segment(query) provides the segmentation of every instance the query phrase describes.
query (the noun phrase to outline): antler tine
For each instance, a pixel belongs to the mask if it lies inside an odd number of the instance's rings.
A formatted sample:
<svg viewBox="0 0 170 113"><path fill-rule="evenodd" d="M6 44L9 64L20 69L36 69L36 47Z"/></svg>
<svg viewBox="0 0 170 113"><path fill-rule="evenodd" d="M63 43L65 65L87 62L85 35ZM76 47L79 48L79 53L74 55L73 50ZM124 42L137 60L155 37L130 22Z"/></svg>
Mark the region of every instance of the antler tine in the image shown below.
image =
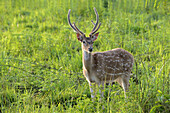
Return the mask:
<svg viewBox="0 0 170 113"><path fill-rule="evenodd" d="M97 11L96 8L94 8L95 14L96 14L96 23L95 23L91 20L92 24L95 26L93 28L90 34L88 35L91 36L96 32L97 32L100 27L101 23L99 24L99 26L98 25L99 16ZM98 28L96 29L96 27ZM97 26L98 26L98 27Z"/></svg>
<svg viewBox="0 0 170 113"><path fill-rule="evenodd" d="M73 21L73 25L71 24L70 17L70 13L71 9L69 9L68 14L68 22L71 27L73 30L81 35L84 35L84 33L79 30L77 26L76 26L74 22Z"/></svg>
<svg viewBox="0 0 170 113"><path fill-rule="evenodd" d="M94 9L96 16L96 24L94 24L93 20L92 22L94 25L93 30L92 28L92 32L95 30L98 24L98 22L99 18L98 13L96 9L95 7Z"/></svg>
<svg viewBox="0 0 170 113"><path fill-rule="evenodd" d="M71 28L76 32L77 32L77 31L71 23L70 18L70 13L71 9L70 8L68 12L68 15L67 19L68 17L68 22Z"/></svg>
<svg viewBox="0 0 170 113"><path fill-rule="evenodd" d="M79 34L83 35L84 36L85 35L82 31L81 32L75 24L75 22L73 22L73 25L77 32L78 30Z"/></svg>
<svg viewBox="0 0 170 113"><path fill-rule="evenodd" d="M97 32L101 25L101 23L99 23L99 25L97 29L93 31L90 35L92 35Z"/></svg>
<svg viewBox="0 0 170 113"><path fill-rule="evenodd" d="M91 20L92 24L94 25L96 24L92 21L94 20Z"/></svg>

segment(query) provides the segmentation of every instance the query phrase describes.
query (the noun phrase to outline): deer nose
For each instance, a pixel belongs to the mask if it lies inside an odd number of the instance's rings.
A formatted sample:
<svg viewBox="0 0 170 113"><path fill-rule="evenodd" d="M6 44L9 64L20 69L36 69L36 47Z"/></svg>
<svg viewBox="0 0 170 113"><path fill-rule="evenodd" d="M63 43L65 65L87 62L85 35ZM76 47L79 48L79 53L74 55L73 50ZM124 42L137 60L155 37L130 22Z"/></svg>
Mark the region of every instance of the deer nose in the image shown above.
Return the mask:
<svg viewBox="0 0 170 113"><path fill-rule="evenodd" d="M93 50L93 48L91 46L88 50L90 51L88 52L92 52Z"/></svg>

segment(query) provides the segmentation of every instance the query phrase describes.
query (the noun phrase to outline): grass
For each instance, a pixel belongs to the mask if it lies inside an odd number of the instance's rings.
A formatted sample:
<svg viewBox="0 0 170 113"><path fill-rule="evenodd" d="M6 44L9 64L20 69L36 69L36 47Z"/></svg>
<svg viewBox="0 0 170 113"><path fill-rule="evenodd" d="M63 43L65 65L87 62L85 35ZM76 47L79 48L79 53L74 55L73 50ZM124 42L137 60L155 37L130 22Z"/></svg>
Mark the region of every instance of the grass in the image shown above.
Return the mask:
<svg viewBox="0 0 170 113"><path fill-rule="evenodd" d="M148 112L152 113L157 112L161 112L168 113L170 110L170 94L169 89L170 63L169 44L170 40L169 5L170 1L166 0L103 0L94 1L74 0L56 0L24 0L1 0L0 5L0 111L5 113L12 112L78 112L142 112L140 113ZM67 14L69 9L71 9L71 21L76 23L79 28L87 34L91 31L92 27L91 20L95 20L95 15L93 10L93 6L97 8L99 15L99 19L102 24L99 31L100 32L99 37L94 44L94 51L104 51L119 47L125 49L134 55L135 61L132 78L130 81L130 88L127 94L128 98L124 99L124 94L122 88L116 84L105 89L105 99L100 103L97 98L96 102L92 102L90 96L89 86L82 73L82 59L81 46L76 37L76 35L67 23ZM133 77L138 79L138 85L134 82ZM109 95L109 88L113 90ZM104 106L104 111L102 108Z"/></svg>

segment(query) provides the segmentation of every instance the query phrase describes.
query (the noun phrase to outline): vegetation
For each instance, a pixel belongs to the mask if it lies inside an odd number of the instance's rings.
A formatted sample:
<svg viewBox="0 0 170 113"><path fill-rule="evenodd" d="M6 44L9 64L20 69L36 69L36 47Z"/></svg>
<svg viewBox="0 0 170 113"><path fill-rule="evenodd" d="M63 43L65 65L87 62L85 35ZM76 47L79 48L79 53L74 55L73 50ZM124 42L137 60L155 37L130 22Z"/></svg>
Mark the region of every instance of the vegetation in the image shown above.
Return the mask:
<svg viewBox="0 0 170 113"><path fill-rule="evenodd" d="M47 112L78 112L106 112L110 113L119 112L131 113L142 112L140 113L148 112L152 113L157 112L166 113L170 112L170 91L169 87L170 75L170 53L169 49L170 38L169 7L168 5L170 2L167 0L95 0L48 0L0 0L0 112L8 113L13 112L21 112L25 113L34 112L42 113ZM123 48L132 53L135 58L135 63L133 67L133 74L130 83L130 88L127 94L128 98L125 100L123 90L117 83L111 86L107 86L105 90L105 97L103 101L99 102L97 97L95 102L92 102L90 95L89 86L82 73L82 60L81 45L77 40L75 34L68 24L67 19L68 10L71 9L71 21L76 23L79 28L87 34L91 31L93 26L90 20L95 20L95 14L92 7L96 7L99 14L99 19L102 24L99 30L100 33L98 38L94 44L94 51L104 51L116 48ZM137 79L139 83L133 81ZM101 109L103 105L105 109ZM109 89L112 89L110 93Z"/></svg>

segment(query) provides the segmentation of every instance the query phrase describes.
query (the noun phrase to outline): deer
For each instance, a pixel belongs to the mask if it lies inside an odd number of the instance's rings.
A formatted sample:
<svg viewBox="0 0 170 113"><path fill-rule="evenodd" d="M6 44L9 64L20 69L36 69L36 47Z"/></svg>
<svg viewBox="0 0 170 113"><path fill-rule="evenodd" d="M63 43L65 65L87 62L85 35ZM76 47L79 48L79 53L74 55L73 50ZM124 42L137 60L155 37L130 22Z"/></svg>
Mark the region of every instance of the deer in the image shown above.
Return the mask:
<svg viewBox="0 0 170 113"><path fill-rule="evenodd" d="M99 16L97 11L95 7L94 10L96 17L96 23L94 23L91 19L91 21L94 26L88 37L81 31L79 29L76 25L75 22L71 23L70 19L70 15L71 9L69 9L67 17L68 21L68 23L70 26L76 33L78 41L81 42L82 54L83 72L84 76L88 82L90 87L91 96L92 100L94 98L96 94L92 94L94 93L92 86L92 84L95 84L99 86L102 86L102 90L106 83L110 83L109 84L116 81L123 89L125 98L126 98L126 92L128 91L129 85L129 81L131 73L133 67L134 59L133 55L127 51L121 48L117 48L110 50L102 52L92 52L93 50L93 45L94 41L98 38L99 32L97 32L99 29L101 25L101 21L99 24ZM102 98L104 96L100 89L99 90L100 93Z"/></svg>

